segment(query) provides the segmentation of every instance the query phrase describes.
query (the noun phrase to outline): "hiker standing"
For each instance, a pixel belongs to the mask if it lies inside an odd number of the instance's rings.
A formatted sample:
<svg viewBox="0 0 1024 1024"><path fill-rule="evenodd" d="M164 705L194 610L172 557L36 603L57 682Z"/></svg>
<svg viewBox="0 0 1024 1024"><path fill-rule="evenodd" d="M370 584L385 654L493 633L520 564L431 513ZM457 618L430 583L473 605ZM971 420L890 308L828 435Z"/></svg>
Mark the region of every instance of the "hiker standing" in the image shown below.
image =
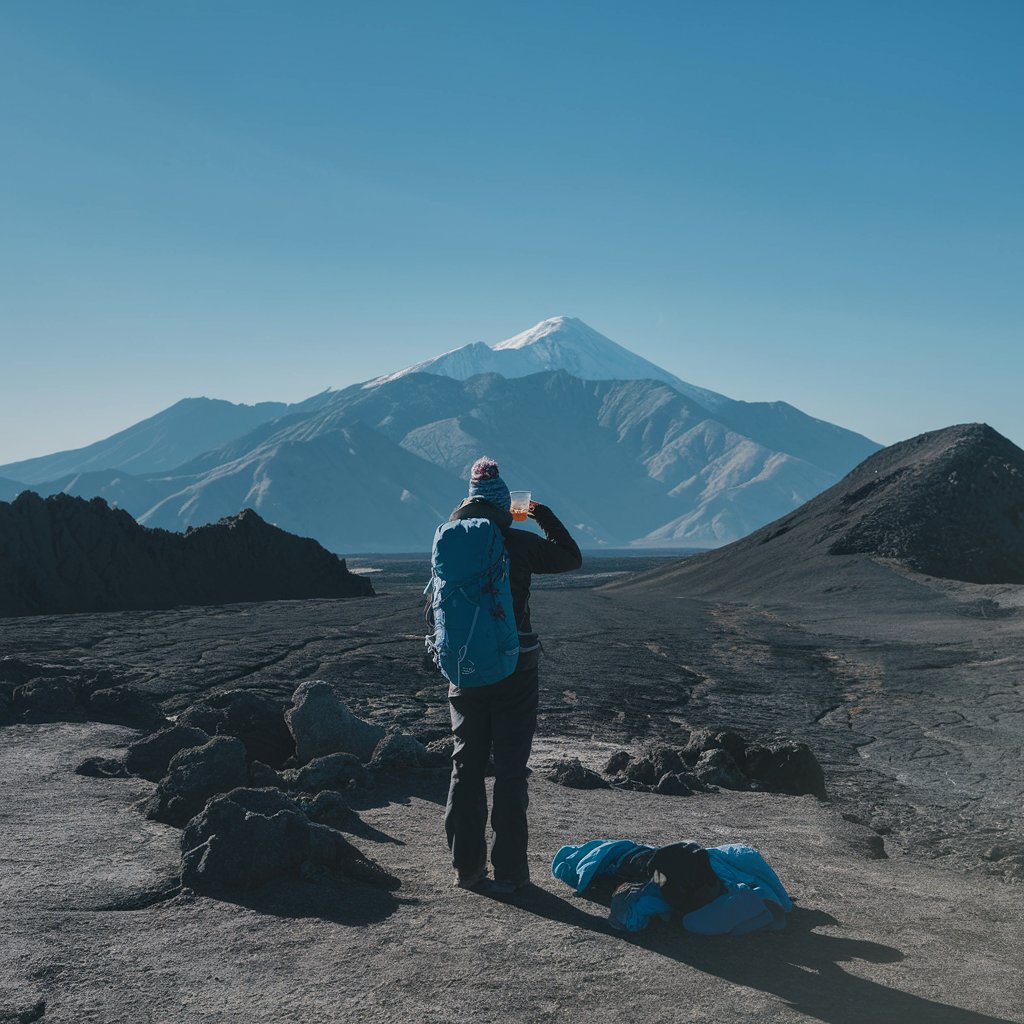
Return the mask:
<svg viewBox="0 0 1024 1024"><path fill-rule="evenodd" d="M529 516L540 526L546 537L512 527L511 496L494 460L483 456L472 467L468 495L435 536L432 607L427 618L445 621L443 598L446 593L455 600L468 589L437 580L446 562L438 555L441 535L448 535L457 544L467 542L460 538L474 531L491 542L498 555L493 565L505 566L507 572L484 574L479 596L466 603L470 623L460 635L444 638L447 662L427 638L449 683L449 700L454 741L453 764L445 818L447 839L460 888L486 888L497 894L508 894L530 882L527 855L528 762L537 721L540 640L532 630L529 602L532 573L559 573L581 567L581 551L563 524L545 504L529 502ZM498 601L503 589L506 596L510 588L515 630L504 643L504 671L482 686L469 672L476 671L465 656L474 636L481 644L480 620L485 630L511 628ZM492 751L495 775L491 816L494 841L491 853L494 881L487 880L486 807L485 774ZM446 620L456 624L455 611Z"/></svg>

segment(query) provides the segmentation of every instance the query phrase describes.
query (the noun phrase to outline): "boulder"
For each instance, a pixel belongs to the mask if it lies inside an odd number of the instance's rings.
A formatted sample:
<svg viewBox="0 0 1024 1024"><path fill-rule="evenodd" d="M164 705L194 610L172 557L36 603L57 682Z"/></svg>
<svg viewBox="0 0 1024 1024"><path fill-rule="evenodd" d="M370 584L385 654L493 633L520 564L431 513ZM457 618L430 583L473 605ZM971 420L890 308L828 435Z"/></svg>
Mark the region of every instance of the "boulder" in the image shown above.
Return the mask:
<svg viewBox="0 0 1024 1024"><path fill-rule="evenodd" d="M249 760L258 760L275 768L281 768L295 753L295 742L285 719L285 707L283 703L251 691L235 690L215 697L211 702L225 710L225 731L241 740L245 746Z"/></svg>
<svg viewBox="0 0 1024 1024"><path fill-rule="evenodd" d="M362 827L362 822L357 812L351 808L343 794L329 790L318 793L312 797L297 796L294 801L311 821L342 831L349 831Z"/></svg>
<svg viewBox="0 0 1024 1024"><path fill-rule="evenodd" d="M603 769L606 774L615 775L624 772L632 759L631 754L624 750L620 750L610 756Z"/></svg>
<svg viewBox="0 0 1024 1024"><path fill-rule="evenodd" d="M402 776L423 774L432 767L427 748L412 736L403 734L384 735L375 748L369 763L370 768L379 772Z"/></svg>
<svg viewBox="0 0 1024 1024"><path fill-rule="evenodd" d="M236 689L208 696L192 705L178 716L178 724L202 729L210 735L231 735L241 740L245 746L249 761L260 761L275 768L281 768L295 752L295 743L284 717L285 704L252 690Z"/></svg>
<svg viewBox="0 0 1024 1024"><path fill-rule="evenodd" d="M682 750L682 757L691 764L695 764L705 752L718 749L726 750L742 771L745 762L746 740L739 734L732 730L724 730L708 728L702 728L692 732L686 745Z"/></svg>
<svg viewBox="0 0 1024 1024"><path fill-rule="evenodd" d="M291 708L285 712L285 718L295 742L295 756L300 764L305 764L316 758L341 752L354 754L362 761L368 761L384 734L384 729L356 717L346 705L338 688L331 683L321 680L303 682L294 693Z"/></svg>
<svg viewBox="0 0 1024 1024"><path fill-rule="evenodd" d="M712 785L731 790L745 790L749 788L748 781L739 768L733 756L726 749L717 748L703 751L693 769L693 773L704 785Z"/></svg>
<svg viewBox="0 0 1024 1024"><path fill-rule="evenodd" d="M598 773L582 765L578 758L567 758L554 763L546 774L548 779L566 787L582 789L590 789L609 788L609 783Z"/></svg>
<svg viewBox="0 0 1024 1024"><path fill-rule="evenodd" d="M88 698L88 711L89 717L99 721L110 722L148 731L159 730L168 724L166 717L154 701L135 687L122 685L93 691Z"/></svg>
<svg viewBox="0 0 1024 1024"><path fill-rule="evenodd" d="M371 789L374 785L374 776L360 761L354 754L339 753L314 759L305 766L276 773L282 787L293 792L306 792L313 793L325 790L348 790Z"/></svg>
<svg viewBox="0 0 1024 1024"><path fill-rule="evenodd" d="M114 758L98 757L87 758L75 768L75 773L83 776L97 778L127 778L129 774L123 761Z"/></svg>
<svg viewBox="0 0 1024 1024"><path fill-rule="evenodd" d="M260 761L254 761L249 765L250 783L253 788L271 788L286 789L287 785L281 773Z"/></svg>
<svg viewBox="0 0 1024 1024"><path fill-rule="evenodd" d="M659 777L656 772L655 766L651 758L644 756L628 763L622 773L618 778L618 782L627 782L639 787L650 787L656 784Z"/></svg>
<svg viewBox="0 0 1024 1024"><path fill-rule="evenodd" d="M23 719L30 721L65 720L79 720L83 718L82 709L79 703L76 681L72 677L64 676L36 678L18 686L13 693L13 711Z"/></svg>
<svg viewBox="0 0 1024 1024"><path fill-rule="evenodd" d="M146 817L174 825L182 826L202 809L207 800L217 794L248 785L249 778L244 745L233 737L217 736L201 746L182 749L172 757L166 774L159 784L156 792L146 805Z"/></svg>
<svg viewBox="0 0 1024 1024"><path fill-rule="evenodd" d="M425 744L429 763L437 772L446 772L450 770L454 749L454 736L449 734Z"/></svg>
<svg viewBox="0 0 1024 1024"><path fill-rule="evenodd" d="M654 777L659 780L666 774L672 774L689 771L689 767L684 758L681 749L665 746L659 746L648 749L646 756L652 763Z"/></svg>
<svg viewBox="0 0 1024 1024"><path fill-rule="evenodd" d="M181 750L204 745L212 738L205 731L175 723L145 737L129 745L125 759L126 768L132 774L157 782L166 774L171 760Z"/></svg>
<svg viewBox="0 0 1024 1024"><path fill-rule="evenodd" d="M655 792L664 795L674 795L685 796L690 795L697 789L705 788L691 772L675 772L664 774L659 780L654 789Z"/></svg>
<svg viewBox="0 0 1024 1024"><path fill-rule="evenodd" d="M310 821L296 803L278 790L240 788L215 797L185 826L181 842L182 883L196 891L214 894L255 888L277 878L316 875L349 876L392 890L400 887L397 879L364 855L336 830Z"/></svg>
<svg viewBox="0 0 1024 1024"><path fill-rule="evenodd" d="M176 724L190 728L202 730L211 737L226 733L227 715L225 709L212 707L204 701L199 701L187 708L176 716Z"/></svg>
<svg viewBox="0 0 1024 1024"><path fill-rule="evenodd" d="M824 773L814 754L805 743L781 743L768 746L752 745L747 749L746 764L746 774L763 788L774 791L798 795L811 794L823 800L827 798Z"/></svg>

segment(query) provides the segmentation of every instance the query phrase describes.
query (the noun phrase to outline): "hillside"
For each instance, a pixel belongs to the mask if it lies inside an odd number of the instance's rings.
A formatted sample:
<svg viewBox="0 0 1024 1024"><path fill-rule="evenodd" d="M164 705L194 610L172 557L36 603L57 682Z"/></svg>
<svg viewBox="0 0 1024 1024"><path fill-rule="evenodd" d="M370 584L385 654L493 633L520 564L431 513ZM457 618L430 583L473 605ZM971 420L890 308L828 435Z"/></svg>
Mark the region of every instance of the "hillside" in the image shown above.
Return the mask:
<svg viewBox="0 0 1024 1024"><path fill-rule="evenodd" d="M183 399L166 409L107 438L84 447L0 466L0 474L26 484L41 484L94 471L121 470L136 474L169 470L209 449L250 431L260 424L284 414L289 407L284 403L266 402L250 406L202 397Z"/></svg>
<svg viewBox="0 0 1024 1024"><path fill-rule="evenodd" d="M631 580L625 587L674 591L681 594L745 597L827 591L842 568L875 560L887 560L933 577L976 583L1024 583L1024 451L985 424L965 424L926 433L881 450L864 461L838 483L799 508L726 547Z"/></svg>
<svg viewBox="0 0 1024 1024"><path fill-rule="evenodd" d="M316 541L293 536L268 524L250 510L181 535L142 527L126 512L110 508L100 499L88 501L61 494L45 499L26 491L12 503L0 503L0 617L74 612L167 608L182 605L315 597L347 597L373 594L370 582L349 572L344 561L321 547Z"/></svg>

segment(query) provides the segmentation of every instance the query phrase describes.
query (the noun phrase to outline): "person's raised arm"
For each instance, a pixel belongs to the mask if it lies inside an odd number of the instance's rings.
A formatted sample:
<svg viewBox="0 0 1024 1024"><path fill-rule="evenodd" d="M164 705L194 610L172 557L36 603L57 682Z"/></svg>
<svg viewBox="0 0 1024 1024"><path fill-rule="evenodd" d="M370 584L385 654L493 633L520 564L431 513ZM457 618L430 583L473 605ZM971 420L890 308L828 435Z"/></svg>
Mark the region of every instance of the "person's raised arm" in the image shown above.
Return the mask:
<svg viewBox="0 0 1024 1024"><path fill-rule="evenodd" d="M547 505L530 501L529 517L534 520L545 534L546 539L532 546L530 553L531 571L535 573L558 573L580 568L582 564L582 557L579 547L567 529Z"/></svg>

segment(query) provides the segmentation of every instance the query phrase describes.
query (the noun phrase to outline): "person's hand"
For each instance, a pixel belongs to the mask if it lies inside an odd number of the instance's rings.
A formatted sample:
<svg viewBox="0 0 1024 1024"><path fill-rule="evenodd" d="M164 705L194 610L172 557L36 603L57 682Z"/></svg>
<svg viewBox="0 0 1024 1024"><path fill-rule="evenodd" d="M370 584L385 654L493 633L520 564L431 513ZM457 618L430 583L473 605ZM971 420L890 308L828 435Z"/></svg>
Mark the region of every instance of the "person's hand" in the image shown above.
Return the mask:
<svg viewBox="0 0 1024 1024"><path fill-rule="evenodd" d="M528 517L532 519L536 519L535 512L538 508L542 509L546 509L546 506L531 500L529 504Z"/></svg>

